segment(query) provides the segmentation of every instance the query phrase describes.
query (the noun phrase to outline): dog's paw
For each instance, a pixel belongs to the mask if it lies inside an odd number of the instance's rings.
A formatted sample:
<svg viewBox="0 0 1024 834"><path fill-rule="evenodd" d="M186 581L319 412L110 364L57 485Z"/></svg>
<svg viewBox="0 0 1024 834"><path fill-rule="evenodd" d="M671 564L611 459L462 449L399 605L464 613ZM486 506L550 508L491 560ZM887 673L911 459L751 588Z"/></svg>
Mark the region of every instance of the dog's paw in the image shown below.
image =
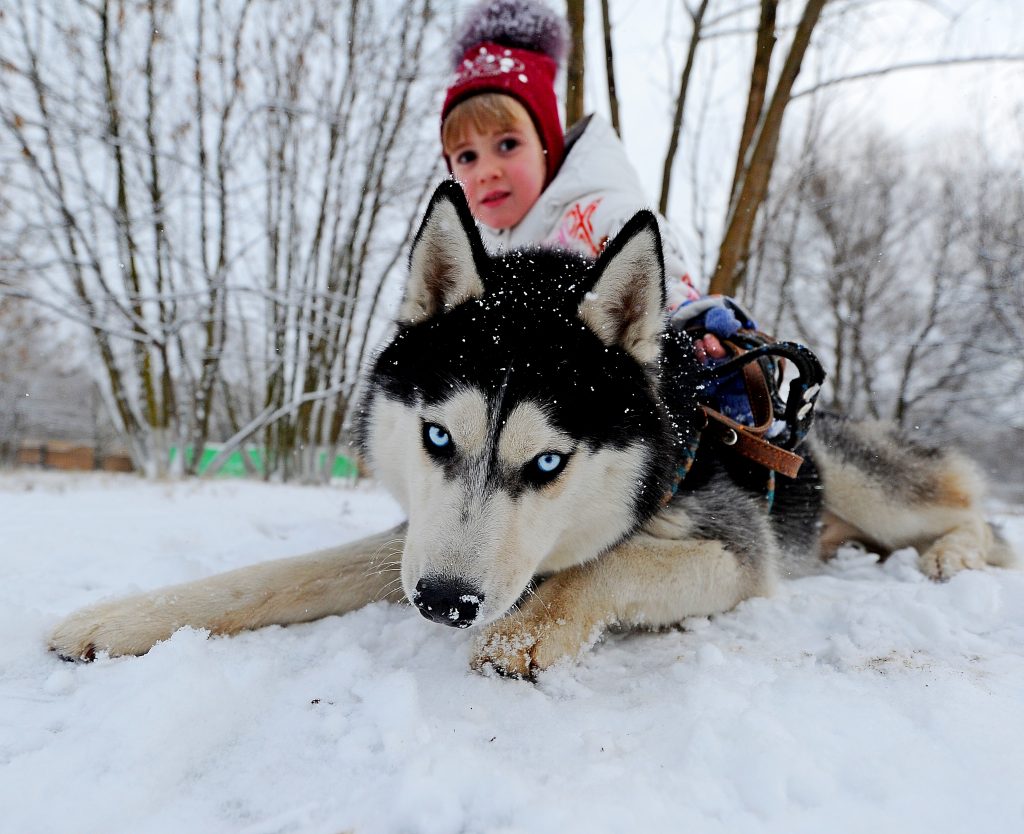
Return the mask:
<svg viewBox="0 0 1024 834"><path fill-rule="evenodd" d="M492 672L507 677L529 680L535 680L537 674L559 662L575 658L596 641L596 635L590 640L575 623L562 619L511 615L486 628L477 640L471 660L472 668L479 671Z"/></svg>
<svg viewBox="0 0 1024 834"><path fill-rule="evenodd" d="M164 612L152 610L152 606L140 606L136 600L128 599L91 606L77 611L58 624L51 633L48 643L48 648L63 659L73 661L93 661L100 652L112 656L144 654L156 643L169 637L176 629L178 624L167 617Z"/></svg>
<svg viewBox="0 0 1024 834"><path fill-rule="evenodd" d="M967 546L963 541L940 539L918 557L919 570L931 579L937 581L946 581L961 570L970 569L979 569L985 567L985 561L980 549Z"/></svg>
<svg viewBox="0 0 1024 834"><path fill-rule="evenodd" d="M505 677L533 680L540 667L535 659L535 653L541 641L538 631L519 620L508 617L487 628L476 642L471 660L471 667L476 671L493 672Z"/></svg>
<svg viewBox="0 0 1024 834"><path fill-rule="evenodd" d="M65 620L54 629L50 636L47 644L49 651L56 653L61 660L72 662L90 662L96 659L98 651L96 644L88 637L88 629L77 629Z"/></svg>

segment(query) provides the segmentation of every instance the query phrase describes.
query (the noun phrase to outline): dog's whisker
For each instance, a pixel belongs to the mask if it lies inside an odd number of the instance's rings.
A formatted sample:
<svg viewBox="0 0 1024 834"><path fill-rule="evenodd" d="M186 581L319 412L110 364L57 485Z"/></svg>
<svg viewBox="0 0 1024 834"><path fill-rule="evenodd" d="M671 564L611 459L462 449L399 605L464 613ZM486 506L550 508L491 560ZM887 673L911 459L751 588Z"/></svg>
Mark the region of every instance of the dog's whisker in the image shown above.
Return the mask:
<svg viewBox="0 0 1024 834"><path fill-rule="evenodd" d="M389 573L400 573L401 570L400 565L393 563L383 563L378 565L370 564L363 575L366 576L378 576Z"/></svg>
<svg viewBox="0 0 1024 834"><path fill-rule="evenodd" d="M384 599L391 595L395 591L401 589L401 579L400 578L393 579L379 589L376 599Z"/></svg>

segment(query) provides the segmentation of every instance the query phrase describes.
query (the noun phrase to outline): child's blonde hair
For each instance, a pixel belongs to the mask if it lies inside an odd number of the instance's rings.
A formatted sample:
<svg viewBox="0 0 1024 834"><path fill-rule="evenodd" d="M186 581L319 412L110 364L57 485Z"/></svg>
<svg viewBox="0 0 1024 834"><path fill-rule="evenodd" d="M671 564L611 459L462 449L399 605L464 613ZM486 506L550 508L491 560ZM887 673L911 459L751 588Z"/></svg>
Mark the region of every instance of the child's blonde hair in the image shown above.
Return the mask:
<svg viewBox="0 0 1024 834"><path fill-rule="evenodd" d="M501 131L510 129L523 121L535 127L527 109L517 100L509 95L488 92L473 96L456 105L448 114L442 125L442 145L445 153L449 154L454 147L462 140L470 127L481 133L497 130Z"/></svg>

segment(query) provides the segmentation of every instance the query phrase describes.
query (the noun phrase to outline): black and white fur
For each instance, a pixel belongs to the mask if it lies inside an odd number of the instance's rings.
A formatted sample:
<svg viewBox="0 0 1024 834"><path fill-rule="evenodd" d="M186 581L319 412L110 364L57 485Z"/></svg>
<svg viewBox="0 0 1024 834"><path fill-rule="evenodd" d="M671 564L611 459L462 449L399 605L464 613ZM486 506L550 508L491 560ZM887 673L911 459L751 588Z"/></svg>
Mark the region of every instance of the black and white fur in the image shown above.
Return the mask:
<svg viewBox="0 0 1024 834"><path fill-rule="evenodd" d="M185 624L224 633L339 614L380 598L407 599L432 621L480 630L471 664L527 677L563 658L577 655L609 627L659 626L727 610L745 598L770 593L779 576L805 574L847 538L863 539L885 551L912 544L920 550L922 570L940 580L961 569L1010 563L1010 550L981 514L982 479L966 458L907 442L888 428L822 414L802 450L808 458L798 479L779 478L774 512L770 516L750 466L721 448L702 446L690 475L673 497L670 490L681 452L699 432L701 372L688 337L664 326L663 267L657 222L650 212L638 212L594 262L566 252L535 250L488 255L458 185L451 180L437 188L412 248L409 282L394 335L370 368L360 415L359 443L371 470L404 507L409 521L392 531L343 547L270 563L85 609L57 626L50 646L64 657L141 653ZM391 581L400 569L401 591Z"/></svg>

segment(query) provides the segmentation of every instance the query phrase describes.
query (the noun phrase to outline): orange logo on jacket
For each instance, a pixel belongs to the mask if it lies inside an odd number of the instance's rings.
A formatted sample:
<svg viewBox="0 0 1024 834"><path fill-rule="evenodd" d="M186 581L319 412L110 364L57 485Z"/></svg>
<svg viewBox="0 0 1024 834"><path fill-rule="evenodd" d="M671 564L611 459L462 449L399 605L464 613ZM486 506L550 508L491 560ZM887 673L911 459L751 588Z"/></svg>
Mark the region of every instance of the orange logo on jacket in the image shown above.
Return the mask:
<svg viewBox="0 0 1024 834"><path fill-rule="evenodd" d="M595 242L594 237L593 216L603 198L599 198L585 205L578 203L574 204L563 217L557 235L558 242L571 248L583 251L593 256L599 254L607 240L606 237Z"/></svg>

